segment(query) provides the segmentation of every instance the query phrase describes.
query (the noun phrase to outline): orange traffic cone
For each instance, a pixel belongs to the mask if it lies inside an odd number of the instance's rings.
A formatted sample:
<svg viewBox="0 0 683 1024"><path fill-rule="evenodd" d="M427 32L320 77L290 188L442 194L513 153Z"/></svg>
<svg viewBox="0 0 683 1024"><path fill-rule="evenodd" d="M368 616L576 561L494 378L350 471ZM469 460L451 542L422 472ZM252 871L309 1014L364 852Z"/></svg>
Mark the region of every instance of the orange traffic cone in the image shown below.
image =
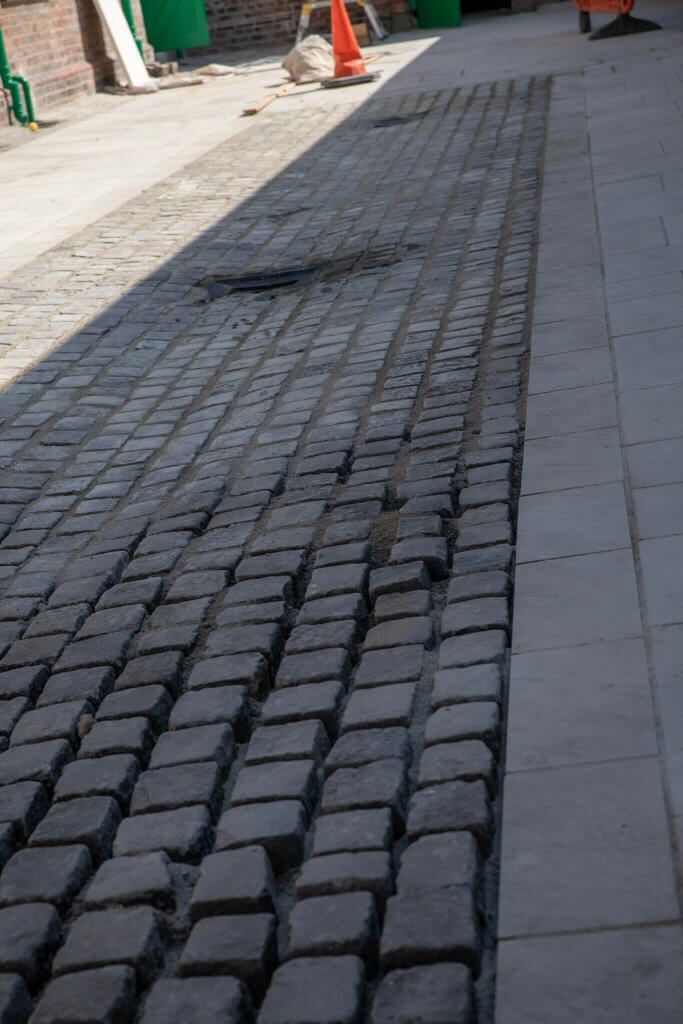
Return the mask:
<svg viewBox="0 0 683 1024"><path fill-rule="evenodd" d="M343 0L331 0L332 41L335 59L335 79L368 74L363 59Z"/></svg>

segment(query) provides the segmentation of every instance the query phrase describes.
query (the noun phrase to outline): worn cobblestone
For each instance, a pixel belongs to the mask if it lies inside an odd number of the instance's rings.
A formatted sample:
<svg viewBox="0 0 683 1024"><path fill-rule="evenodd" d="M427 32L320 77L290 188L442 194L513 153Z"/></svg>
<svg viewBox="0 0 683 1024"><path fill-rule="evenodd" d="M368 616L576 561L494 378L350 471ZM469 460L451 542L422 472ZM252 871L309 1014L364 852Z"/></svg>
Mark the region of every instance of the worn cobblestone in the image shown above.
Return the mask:
<svg viewBox="0 0 683 1024"><path fill-rule="evenodd" d="M95 1000L101 1021L249 1021L265 1024L406 1024L420 1015L472 1024L492 978L489 890L480 884L491 862L508 632L515 490L530 267L547 82L529 81L370 99L361 116L339 107L268 118L247 152L222 147L38 261L31 278L46 282L46 303L17 307L0 288L0 369L9 331L22 376L0 396L0 469L0 589L0 807L6 862L1 879L0 971L17 977L0 988L0 1007L34 998L33 1021L86 1020ZM319 262L319 274L294 287L258 292L236 289L205 301L207 277ZM407 113L368 159L366 117L399 117ZM256 191L269 160L282 172ZM414 178L421 185L408 195L394 184ZM113 300L97 297L101 281L111 284Z"/></svg>

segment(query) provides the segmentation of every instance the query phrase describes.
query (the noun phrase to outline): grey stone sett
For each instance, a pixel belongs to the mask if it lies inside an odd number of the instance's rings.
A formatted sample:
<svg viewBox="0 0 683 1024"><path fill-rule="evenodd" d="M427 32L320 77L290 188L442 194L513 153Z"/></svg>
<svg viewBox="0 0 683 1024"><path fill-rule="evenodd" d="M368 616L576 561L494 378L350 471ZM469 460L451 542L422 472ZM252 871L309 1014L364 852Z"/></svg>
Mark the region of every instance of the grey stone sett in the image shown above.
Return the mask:
<svg viewBox="0 0 683 1024"><path fill-rule="evenodd" d="M192 805L177 809L138 815L124 819L119 826L113 845L114 856L128 856L163 851L173 860L195 863L206 853L210 845L212 832L210 814L204 805Z"/></svg>
<svg viewBox="0 0 683 1024"><path fill-rule="evenodd" d="M245 580L264 578L285 575L291 577L295 583L303 572L306 550L292 550L259 556L247 556L240 562L235 571L235 579L239 582Z"/></svg>
<svg viewBox="0 0 683 1024"><path fill-rule="evenodd" d="M358 623L354 618L349 620L337 620L332 622L320 624L307 624L297 625L293 630L287 642L285 650L288 655L319 651L329 648L342 648L353 649L358 629Z"/></svg>
<svg viewBox="0 0 683 1024"><path fill-rule="evenodd" d="M298 686L303 684L335 680L345 683L348 679L350 668L350 660L348 651L344 648L329 648L324 650L294 655L285 655L280 664L275 681L276 688Z"/></svg>
<svg viewBox="0 0 683 1024"><path fill-rule="evenodd" d="M171 699L166 689L160 685L153 685L124 690L109 694L102 703L97 713L97 720L107 720L143 716L147 718L156 733L161 732L166 726L171 705Z"/></svg>
<svg viewBox="0 0 683 1024"><path fill-rule="evenodd" d="M215 595L225 590L230 576L227 572L218 570L206 570L202 571L183 573L171 586L164 599L166 603L186 602L209 595Z"/></svg>
<svg viewBox="0 0 683 1024"><path fill-rule="evenodd" d="M79 751L79 758L98 758L113 754L132 754L142 763L146 762L154 741L154 736L148 720L142 717L134 717L125 719L97 722L82 740Z"/></svg>
<svg viewBox="0 0 683 1024"><path fill-rule="evenodd" d="M169 723L170 729L181 729L199 726L229 723L237 739L241 741L248 738L250 727L246 686L215 686L206 689L189 692L180 697L171 712Z"/></svg>
<svg viewBox="0 0 683 1024"><path fill-rule="evenodd" d="M444 963L393 970L382 980L373 1000L371 1024L413 1024L416 1020L428 1024L475 1024L476 1016L473 984L470 970L465 965Z"/></svg>
<svg viewBox="0 0 683 1024"><path fill-rule="evenodd" d="M437 835L425 835L410 844L402 853L399 870L396 880L396 887L399 894L426 892L458 886L466 886L475 894L479 886L482 863L476 840L469 832L445 832Z"/></svg>
<svg viewBox="0 0 683 1024"><path fill-rule="evenodd" d="M446 608L442 616L441 625L442 635L447 637L454 635L474 632L489 629L509 630L509 618L508 602L506 597L486 597L452 604Z"/></svg>
<svg viewBox="0 0 683 1024"><path fill-rule="evenodd" d="M379 926L374 895L369 892L352 892L337 895L316 897L297 901L288 921L287 957L292 958L299 956L352 954L371 961L375 960L379 934Z"/></svg>
<svg viewBox="0 0 683 1024"><path fill-rule="evenodd" d="M444 518L449 518L453 516L454 512L454 505L450 493L446 494L441 493L410 498L403 506L401 510L402 514L411 516L415 515L432 514L437 514Z"/></svg>
<svg viewBox="0 0 683 1024"><path fill-rule="evenodd" d="M306 601L348 593L365 595L368 577L368 567L364 564L348 564L346 565L314 570L306 594Z"/></svg>
<svg viewBox="0 0 683 1024"><path fill-rule="evenodd" d="M6 736L10 734L22 715L29 707L29 703L27 699L23 697L17 697L12 699L0 701L0 734Z"/></svg>
<svg viewBox="0 0 683 1024"><path fill-rule="evenodd" d="M26 781L40 782L50 789L54 786L63 766L74 757L73 750L67 741L58 739L8 749L0 754L0 786Z"/></svg>
<svg viewBox="0 0 683 1024"><path fill-rule="evenodd" d="M29 840L29 847L73 845L82 844L88 847L94 862L98 863L109 854L114 834L121 818L121 811L116 801L107 796L88 796L55 803L33 832Z"/></svg>
<svg viewBox="0 0 683 1024"><path fill-rule="evenodd" d="M163 582L161 578L152 577L138 581L118 584L106 590L99 599L96 606L98 611L124 606L142 604L150 611L157 602L161 593Z"/></svg>
<svg viewBox="0 0 683 1024"><path fill-rule="evenodd" d="M262 726L254 732L245 756L245 764L252 765L295 759L310 759L317 763L323 760L329 749L329 742L324 727L319 720L273 726Z"/></svg>
<svg viewBox="0 0 683 1024"><path fill-rule="evenodd" d="M24 981L19 975L11 973L2 973L0 977L0 1023L5 1024L25 1024L30 1014L32 1005L30 997Z"/></svg>
<svg viewBox="0 0 683 1024"><path fill-rule="evenodd" d="M327 546L332 545L344 545L353 542L361 542L366 540L369 536L371 524L370 520L356 520L352 522L337 523L328 527L325 532L323 538L323 544Z"/></svg>
<svg viewBox="0 0 683 1024"><path fill-rule="evenodd" d="M135 971L130 967L119 964L91 970L81 971L51 981L42 996L31 1019L32 1024L57 1024L68 1021L72 1024L88 1024L96 1019L99 1024L116 1024L128 1018L135 1005Z"/></svg>
<svg viewBox="0 0 683 1024"><path fill-rule="evenodd" d="M366 635L364 643L364 651L389 649L417 645L421 645L426 648L432 647L434 642L434 628L431 618L427 616L416 616L402 619L395 619L381 623L371 628ZM396 650L395 655L398 661L401 657L401 652Z"/></svg>
<svg viewBox="0 0 683 1024"><path fill-rule="evenodd" d="M192 600L178 601L170 604L166 602L159 605L151 615L149 623L150 628L155 629L199 623L206 615L212 599L205 597L199 597Z"/></svg>
<svg viewBox="0 0 683 1024"><path fill-rule="evenodd" d="M380 623L412 616L428 616L432 607L432 601L430 591L415 590L402 594L387 594L378 598L374 607L374 617L376 622Z"/></svg>
<svg viewBox="0 0 683 1024"><path fill-rule="evenodd" d="M65 582L93 577L108 574L110 584L116 578L128 561L126 552L114 550L110 552L95 555L83 556L71 562L63 577Z"/></svg>
<svg viewBox="0 0 683 1024"><path fill-rule="evenodd" d="M77 700L85 701L95 708L111 689L114 682L114 672L108 665L93 668L76 670L70 672L58 673L47 680L37 704L38 708L47 707Z"/></svg>
<svg viewBox="0 0 683 1024"><path fill-rule="evenodd" d="M84 913L73 923L65 943L57 953L53 966L53 972L56 977L70 972L103 967L112 964L125 964L133 968L142 982L147 981L163 961L163 938L165 930L164 918L156 911L148 907L137 907Z"/></svg>
<svg viewBox="0 0 683 1024"><path fill-rule="evenodd" d="M481 740L463 740L465 741L439 743L425 749L421 758L417 786L421 788L455 780L472 781L484 779L491 794L496 790L495 761L492 751Z"/></svg>
<svg viewBox="0 0 683 1024"><path fill-rule="evenodd" d="M232 731L228 724L199 726L168 732L161 735L153 750L149 767L153 769L194 762L215 761L221 769L227 768L234 757L235 747Z"/></svg>
<svg viewBox="0 0 683 1024"><path fill-rule="evenodd" d="M272 624L282 629L287 623L289 618L285 601L277 601L243 605L227 605L216 617L215 626L238 626L264 624Z"/></svg>
<svg viewBox="0 0 683 1024"><path fill-rule="evenodd" d="M155 852L137 856L115 857L103 862L82 897L84 906L89 910L102 909L109 906L144 904L149 904L161 910L172 910L174 906L174 896L168 856L162 852Z"/></svg>
<svg viewBox="0 0 683 1024"><path fill-rule="evenodd" d="M502 519L497 522L489 523L473 526L464 526L460 529L456 542L456 550L461 551L494 545L512 543L512 532L510 522Z"/></svg>
<svg viewBox="0 0 683 1024"><path fill-rule="evenodd" d="M172 549L147 555L134 557L127 565L121 576L121 582L125 583L145 580L150 577L155 577L161 574L170 572L173 568L183 552L183 548L179 546Z"/></svg>
<svg viewBox="0 0 683 1024"><path fill-rule="evenodd" d="M480 573L498 570L506 572L510 570L513 549L510 545L502 544L456 552L453 558L452 571L454 576L470 573Z"/></svg>
<svg viewBox="0 0 683 1024"><path fill-rule="evenodd" d="M121 674L117 679L114 688L118 691L140 686L150 686L158 683L165 687L174 696L178 693L180 681L180 672L182 668L183 658L179 651L163 651L157 654L149 654L144 657L135 657L130 660Z"/></svg>
<svg viewBox="0 0 683 1024"><path fill-rule="evenodd" d="M56 634L56 635L36 637L30 639L18 640L11 645L0 661L0 671L7 669L19 668L43 664L50 666L57 660L64 649L70 638L70 634Z"/></svg>
<svg viewBox="0 0 683 1024"><path fill-rule="evenodd" d="M511 588L509 573L500 570L476 572L469 575L457 576L451 579L448 590L447 599L449 604L460 601L467 601L487 597L506 596Z"/></svg>
<svg viewBox="0 0 683 1024"><path fill-rule="evenodd" d="M228 684L244 685L252 696L256 697L261 694L268 677L268 663L265 657L257 652L247 652L234 655L229 655L201 661L194 666L187 680L188 690L200 690Z"/></svg>
<svg viewBox="0 0 683 1024"><path fill-rule="evenodd" d="M465 963L478 975L481 950L481 937L472 893L468 886L454 886L433 892L403 893L388 899L380 950L381 963L385 970L424 964L452 961Z"/></svg>
<svg viewBox="0 0 683 1024"><path fill-rule="evenodd" d="M48 611L44 611L31 620L24 634L24 638L62 633L74 633L85 620L90 610L88 604L82 604Z"/></svg>
<svg viewBox="0 0 683 1024"><path fill-rule="evenodd" d="M425 726L425 745L429 746L436 743L450 742L469 739L481 739L494 751L498 750L500 735L500 710L497 703L482 701L456 704L443 707L433 712L428 719Z"/></svg>
<svg viewBox="0 0 683 1024"><path fill-rule="evenodd" d="M380 686L357 690L353 693L342 716L341 727L342 733L357 729L365 729L390 726L409 726L412 717L416 688L414 683L402 683L386 686Z"/></svg>
<svg viewBox="0 0 683 1024"><path fill-rule="evenodd" d="M290 800L299 800L310 812L316 799L318 788L318 778L314 762L306 760L289 760L255 765L247 765L240 770L231 797L231 804L235 806L265 801Z"/></svg>
<svg viewBox="0 0 683 1024"><path fill-rule="evenodd" d="M107 665L117 669L122 669L134 633L128 630L113 633L73 642L64 650L55 665L55 671L61 671Z"/></svg>
<svg viewBox="0 0 683 1024"><path fill-rule="evenodd" d="M507 647L507 636L502 630L487 630L446 639L442 642L439 652L439 669L462 667L490 662L501 663L504 658Z"/></svg>
<svg viewBox="0 0 683 1024"><path fill-rule="evenodd" d="M142 1019L143 1024L206 1024L220 1021L224 1024L240 1024L251 1019L251 1002L243 984L238 979L229 977L205 977L201 978L161 978L154 986L146 1002Z"/></svg>
<svg viewBox="0 0 683 1024"><path fill-rule="evenodd" d="M247 984L257 999L263 994L277 961L275 918L272 914L255 913L248 915L224 915L205 918L195 924L186 943L178 965L178 972L181 977L214 975L224 972L237 976Z"/></svg>
<svg viewBox="0 0 683 1024"><path fill-rule="evenodd" d="M109 577L105 575L81 580L76 580L61 584L53 591L48 602L48 609L55 609L85 603L89 605L94 605L109 586Z"/></svg>
<svg viewBox="0 0 683 1024"><path fill-rule="evenodd" d="M322 548L317 556L315 565L316 569L353 563L365 563L369 561L370 553L370 544L362 541L353 543L335 545Z"/></svg>
<svg viewBox="0 0 683 1024"><path fill-rule="evenodd" d="M58 914L50 905L42 903L26 903L0 910L0 971L19 974L30 990L34 990L49 972L52 954L58 943L61 935L61 926Z"/></svg>
<svg viewBox="0 0 683 1024"><path fill-rule="evenodd" d="M390 853L383 851L361 851L359 852L345 852L313 857L305 862L295 884L298 899L327 895L334 895L357 891L372 892L381 907L386 899L393 891L393 873Z"/></svg>
<svg viewBox="0 0 683 1024"><path fill-rule="evenodd" d="M381 808L347 811L327 814L317 819L312 851L313 857L332 853L390 849L393 833L392 817L389 807Z"/></svg>
<svg viewBox="0 0 683 1024"><path fill-rule="evenodd" d="M5 671L0 671L0 697L8 699L21 696L32 700L36 698L44 681L48 675L48 670L46 666L40 665Z"/></svg>
<svg viewBox="0 0 683 1024"><path fill-rule="evenodd" d="M402 825L407 797L406 765L398 759L384 759L353 769L340 769L332 774L326 781L323 789L322 804L323 814L371 808L390 808L396 827Z"/></svg>
<svg viewBox="0 0 683 1024"><path fill-rule="evenodd" d="M142 656L176 650L186 653L194 646L198 633L199 626L195 625L178 626L152 629L148 632L143 633L140 637L137 644L137 655Z"/></svg>
<svg viewBox="0 0 683 1024"><path fill-rule="evenodd" d="M498 503L494 503L468 509L463 512L458 521L458 524L461 529L469 529L475 526L510 521L510 510L508 504Z"/></svg>
<svg viewBox="0 0 683 1024"><path fill-rule="evenodd" d="M213 814L219 805L221 796L221 776L216 764L211 762L201 762L143 772L137 780L130 805L130 815L170 810L192 804L205 804Z"/></svg>
<svg viewBox="0 0 683 1024"><path fill-rule="evenodd" d="M374 570L370 575L369 584L369 593L372 600L384 594L398 593L418 589L428 589L430 585L430 577L423 561Z"/></svg>
<svg viewBox="0 0 683 1024"><path fill-rule="evenodd" d="M49 802L47 791L40 783L27 781L6 785L0 787L0 821L9 824L12 828L13 835L21 840L25 839L44 815L48 808Z"/></svg>
<svg viewBox="0 0 683 1024"><path fill-rule="evenodd" d="M127 806L140 769L138 760L131 754L123 753L77 760L65 766L55 788L54 797L56 801L96 795L114 797L124 810Z"/></svg>
<svg viewBox="0 0 683 1024"><path fill-rule="evenodd" d="M281 643L281 632L278 626L274 624L262 624L251 626L240 626L222 627L211 632L206 640L205 651L207 657L224 657L230 655L253 652L259 652L272 663L278 655Z"/></svg>
<svg viewBox="0 0 683 1024"><path fill-rule="evenodd" d="M264 847L275 872L281 872L297 865L302 860L307 826L307 815L303 804L296 800L280 801L234 807L225 811L219 820L216 831L216 850L233 849L258 844Z"/></svg>
<svg viewBox="0 0 683 1024"><path fill-rule="evenodd" d="M432 708L470 701L491 701L500 702L502 698L502 674L500 664L481 664L464 668L455 668L442 670L436 673L431 698Z"/></svg>
<svg viewBox="0 0 683 1024"><path fill-rule="evenodd" d="M365 982L363 963L359 958L352 956L327 956L310 958L303 957L292 960L279 967L274 974L271 985L258 1017L258 1024L360 1024L362 1018Z"/></svg>
<svg viewBox="0 0 683 1024"><path fill-rule="evenodd" d="M66 910L91 873L91 859L88 849L81 844L54 849L25 849L16 853L5 865L0 882L0 906L37 902L51 903L59 910Z"/></svg>
<svg viewBox="0 0 683 1024"><path fill-rule="evenodd" d="M370 650L364 651L355 679L356 689L369 688L389 684L415 681L421 678L424 662L424 647L420 645L408 645L399 651L395 648L386 650Z"/></svg>
<svg viewBox="0 0 683 1024"><path fill-rule="evenodd" d="M269 860L262 846L247 846L240 849L227 850L209 855L202 860L199 878L194 888L189 907L190 920L194 922L207 916L261 912L270 912L274 909L275 887Z"/></svg>
<svg viewBox="0 0 683 1024"><path fill-rule="evenodd" d="M377 759L390 758L397 758L408 764L411 756L411 745L407 729L400 727L358 729L343 733L334 745L325 762L325 770L327 775L339 768L349 768L371 763Z"/></svg>
<svg viewBox="0 0 683 1024"><path fill-rule="evenodd" d="M285 529L274 529L264 533L253 541L251 548L251 553L257 555L288 551L296 549L303 550L310 548L314 537L314 528L309 526Z"/></svg>
<svg viewBox="0 0 683 1024"><path fill-rule="evenodd" d="M339 709L344 693L344 687L339 681L327 680L320 682L293 686L272 692L262 707L262 723L269 725L318 719L325 725L328 736L332 737L335 732Z"/></svg>
<svg viewBox="0 0 683 1024"><path fill-rule="evenodd" d="M281 601L290 601L292 597L292 584L289 576L272 576L263 578L245 581L236 584L228 590L225 600L227 605L241 605L264 602Z"/></svg>
<svg viewBox="0 0 683 1024"><path fill-rule="evenodd" d="M476 837L484 853L489 851L493 825L486 787L483 781L452 781L418 790L411 799L408 810L407 833L410 838L436 833L454 831L471 831Z"/></svg>
<svg viewBox="0 0 683 1024"><path fill-rule="evenodd" d="M348 620L352 619L360 622L367 617L367 609L363 596L356 594L344 594L338 596L313 600L306 600L299 613L297 621L297 626L320 624L342 620Z"/></svg>

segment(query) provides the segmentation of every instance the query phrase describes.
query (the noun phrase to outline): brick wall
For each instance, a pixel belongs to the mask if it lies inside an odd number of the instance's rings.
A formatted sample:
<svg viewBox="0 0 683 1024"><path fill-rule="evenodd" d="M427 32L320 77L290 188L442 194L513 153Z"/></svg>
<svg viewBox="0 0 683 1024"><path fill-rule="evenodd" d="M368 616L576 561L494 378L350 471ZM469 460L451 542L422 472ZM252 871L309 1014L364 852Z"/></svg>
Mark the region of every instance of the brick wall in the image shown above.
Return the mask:
<svg viewBox="0 0 683 1024"><path fill-rule="evenodd" d="M108 54L108 48L97 12L91 0L0 0L0 21L11 71L25 76L31 84L38 118L44 108L96 89L114 80L114 62ZM144 41L144 25L138 0L132 0L138 33ZM0 108L4 105L0 91Z"/></svg>
<svg viewBox="0 0 683 1024"><path fill-rule="evenodd" d="M300 0L205 0L212 41L211 50L233 49L272 46L286 47L294 44L301 6ZM409 0L374 0L374 5L386 29L404 29L410 26ZM310 27L311 31L330 32L330 13L328 9L312 12ZM352 21L364 21L364 16L360 8L350 5L348 9Z"/></svg>

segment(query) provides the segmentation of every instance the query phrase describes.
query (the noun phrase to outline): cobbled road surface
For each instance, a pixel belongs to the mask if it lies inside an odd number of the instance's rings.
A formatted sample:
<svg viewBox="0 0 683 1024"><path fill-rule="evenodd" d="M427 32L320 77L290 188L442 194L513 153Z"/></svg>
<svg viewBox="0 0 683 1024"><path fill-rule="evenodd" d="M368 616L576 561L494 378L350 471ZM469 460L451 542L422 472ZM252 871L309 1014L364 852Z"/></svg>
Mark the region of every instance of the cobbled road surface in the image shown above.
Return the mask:
<svg viewBox="0 0 683 1024"><path fill-rule="evenodd" d="M529 79L453 91L376 97L355 112L348 106L265 118L258 133L240 135L0 284L0 887L0 1022L40 1024L142 1021L146 1024L325 1024L486 1023L491 1017L500 767L517 474L523 425L529 291L549 82ZM293 283L223 280L305 270Z"/></svg>

